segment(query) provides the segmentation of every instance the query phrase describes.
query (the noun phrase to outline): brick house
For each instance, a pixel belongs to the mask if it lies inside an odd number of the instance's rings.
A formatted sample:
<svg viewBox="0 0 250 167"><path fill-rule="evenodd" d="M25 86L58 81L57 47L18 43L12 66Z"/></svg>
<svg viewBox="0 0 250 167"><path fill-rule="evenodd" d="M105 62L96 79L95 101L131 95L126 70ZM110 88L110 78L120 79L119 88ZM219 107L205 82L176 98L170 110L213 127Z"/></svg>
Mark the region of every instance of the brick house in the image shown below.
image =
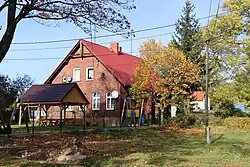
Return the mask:
<svg viewBox="0 0 250 167"><path fill-rule="evenodd" d="M119 43L111 43L109 48L101 45L84 40L79 40L76 44L59 65L53 72L46 81L45 84L53 84L67 82L76 82L90 103L86 117L86 124L95 124L118 125L120 124L120 116L124 98L128 96L128 88L133 84L131 80L136 67L140 60L138 57L122 52L122 49L119 45ZM77 119L82 119L82 112L79 111L79 107L75 106L69 106L66 117L69 118L75 117ZM58 118L59 116L58 107L50 107L48 114L48 118ZM117 98L112 98L111 93L113 91L117 91L119 95Z"/></svg>

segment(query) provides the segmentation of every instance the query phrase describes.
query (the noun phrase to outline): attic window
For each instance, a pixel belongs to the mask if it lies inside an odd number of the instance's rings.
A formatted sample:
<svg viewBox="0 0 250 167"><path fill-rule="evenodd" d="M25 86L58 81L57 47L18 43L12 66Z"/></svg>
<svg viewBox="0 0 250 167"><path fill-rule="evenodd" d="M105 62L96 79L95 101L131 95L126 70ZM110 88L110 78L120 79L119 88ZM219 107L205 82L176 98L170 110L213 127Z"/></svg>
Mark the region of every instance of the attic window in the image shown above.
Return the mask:
<svg viewBox="0 0 250 167"><path fill-rule="evenodd" d="M94 78L94 72L93 67L87 67L86 70L86 80L93 80Z"/></svg>
<svg viewBox="0 0 250 167"><path fill-rule="evenodd" d="M74 68L73 71L73 81L75 82L79 82L80 80L80 68Z"/></svg>

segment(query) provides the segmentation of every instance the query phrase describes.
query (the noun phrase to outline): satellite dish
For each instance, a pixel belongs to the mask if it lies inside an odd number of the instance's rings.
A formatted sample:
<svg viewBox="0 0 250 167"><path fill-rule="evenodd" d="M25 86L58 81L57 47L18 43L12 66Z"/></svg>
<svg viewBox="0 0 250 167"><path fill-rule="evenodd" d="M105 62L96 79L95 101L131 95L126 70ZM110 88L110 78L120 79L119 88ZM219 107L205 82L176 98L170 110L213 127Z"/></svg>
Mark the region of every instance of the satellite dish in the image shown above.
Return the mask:
<svg viewBox="0 0 250 167"><path fill-rule="evenodd" d="M118 91L112 91L112 96L111 94L112 98L117 98L119 95Z"/></svg>
<svg viewBox="0 0 250 167"><path fill-rule="evenodd" d="M67 82L67 77L65 76L62 77L62 82L65 82L63 83Z"/></svg>
<svg viewBox="0 0 250 167"><path fill-rule="evenodd" d="M72 82L72 79L69 75L67 78L67 82L69 83Z"/></svg>

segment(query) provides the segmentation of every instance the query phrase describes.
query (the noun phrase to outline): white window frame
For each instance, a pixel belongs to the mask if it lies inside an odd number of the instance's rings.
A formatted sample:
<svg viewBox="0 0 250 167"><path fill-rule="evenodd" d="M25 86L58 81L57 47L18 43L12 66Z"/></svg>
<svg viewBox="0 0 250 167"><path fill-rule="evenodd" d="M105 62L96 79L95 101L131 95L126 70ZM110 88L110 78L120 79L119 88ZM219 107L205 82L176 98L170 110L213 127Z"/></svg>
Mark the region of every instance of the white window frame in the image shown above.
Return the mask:
<svg viewBox="0 0 250 167"><path fill-rule="evenodd" d="M80 68L74 68L73 71L73 77L72 78L73 82L80 82L81 80L81 72ZM76 78L75 71L78 70L79 70L79 79L77 81Z"/></svg>
<svg viewBox="0 0 250 167"><path fill-rule="evenodd" d="M94 80L94 68L92 67L87 67L86 70L86 79L87 81L92 80ZM90 80L88 74L90 73L88 73L91 68L93 71L93 78L91 79Z"/></svg>
<svg viewBox="0 0 250 167"><path fill-rule="evenodd" d="M100 93L98 92L93 92L92 95L92 110L96 110L94 111L99 110L100 110L101 103L100 102L101 102L100 95ZM96 93L99 94L99 96L94 96ZM98 102L97 102L99 100L99 105L98 107ZM95 104L96 102L96 106Z"/></svg>
<svg viewBox="0 0 250 167"><path fill-rule="evenodd" d="M112 92L107 92L106 95L106 110L114 110L115 108L115 100L112 96ZM108 102L108 98L109 100L109 105ZM110 94L109 96L107 95ZM113 106L112 104L113 102Z"/></svg>

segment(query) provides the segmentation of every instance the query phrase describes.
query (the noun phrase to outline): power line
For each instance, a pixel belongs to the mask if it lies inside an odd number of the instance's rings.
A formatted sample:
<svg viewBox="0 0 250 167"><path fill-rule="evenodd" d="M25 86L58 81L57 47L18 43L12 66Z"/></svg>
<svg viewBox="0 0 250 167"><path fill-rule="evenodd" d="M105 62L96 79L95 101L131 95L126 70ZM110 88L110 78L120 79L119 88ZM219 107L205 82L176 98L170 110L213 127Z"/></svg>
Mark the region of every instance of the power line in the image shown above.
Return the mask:
<svg viewBox="0 0 250 167"><path fill-rule="evenodd" d="M30 45L39 44L56 43L67 42L79 40L81 38L72 38L74 39L69 39L55 40L41 41L25 42L13 42L12 45ZM177 24L175 23L173 24L171 24L160 26L148 28L136 30L132 31L135 33L137 33L149 31L161 29L175 26ZM110 34L98 36L94 37L97 39L98 38L104 38L116 36L123 35L128 35L128 32L124 32L122 33ZM210 15L203 17L197 19L200 20L201 20L216 16L217 15ZM91 37L86 37L83 39L91 39ZM224 13L220 13L220 14L224 14L229 12L222 12Z"/></svg>
<svg viewBox="0 0 250 167"><path fill-rule="evenodd" d="M37 57L35 58L14 58L4 59L5 62L5 60L8 61L15 61L30 60L51 60L56 59L54 60L59 59L65 58L63 57L53 57L55 58L47 57Z"/></svg>
<svg viewBox="0 0 250 167"><path fill-rule="evenodd" d="M12 58L4 59L5 62L5 60L8 61L17 61L32 60L52 60L55 59L53 60L62 59L66 57L53 57L55 58L51 57L36 57L34 58ZM98 55L99 56L105 56L114 55L114 53L110 54L106 54ZM135 51L137 52L133 52L133 54L139 53L139 51ZM119 65L120 64L116 65L119 66ZM115 64L114 66L116 66Z"/></svg>
<svg viewBox="0 0 250 167"><path fill-rule="evenodd" d="M74 46L61 46L57 47L53 47L39 48L32 48L16 49L12 49L9 51L15 51L13 52L20 51L35 51L46 50L50 50L65 49L71 48ZM168 33L155 34L157 35L149 36L145 36L132 39L134 40L148 39L150 38L157 37L161 36L170 35L173 33L171 32L166 32ZM122 40L118 41L119 43L124 42L128 42L131 40L129 39L125 40ZM106 42L104 43L98 43L102 45L109 44L110 44L110 42Z"/></svg>
<svg viewBox="0 0 250 167"><path fill-rule="evenodd" d="M12 49L9 51L15 51L13 52L18 51L35 51L46 50L50 50L65 49L71 48L74 46L62 46L58 47L54 47L40 48L32 48L18 49Z"/></svg>

